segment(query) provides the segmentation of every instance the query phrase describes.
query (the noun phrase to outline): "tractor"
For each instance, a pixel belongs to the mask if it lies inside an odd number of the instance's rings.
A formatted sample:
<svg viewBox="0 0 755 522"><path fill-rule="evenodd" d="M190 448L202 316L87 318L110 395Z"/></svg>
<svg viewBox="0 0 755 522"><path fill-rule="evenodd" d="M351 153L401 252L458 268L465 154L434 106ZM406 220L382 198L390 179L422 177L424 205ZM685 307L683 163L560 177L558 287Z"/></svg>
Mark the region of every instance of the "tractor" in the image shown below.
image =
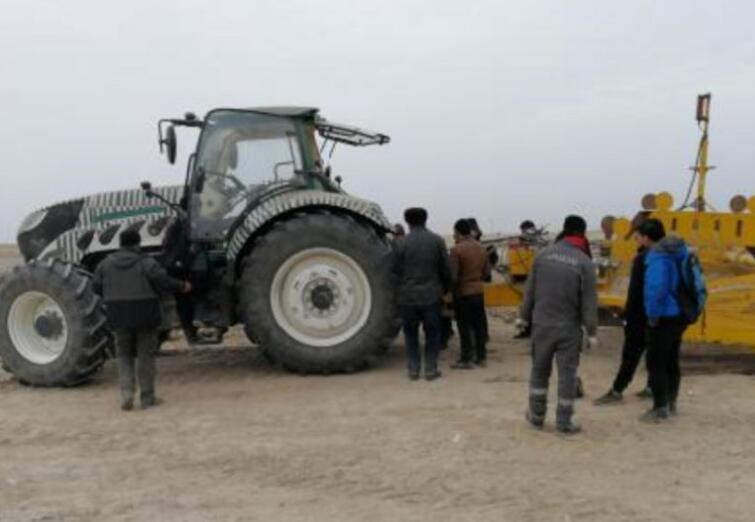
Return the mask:
<svg viewBox="0 0 755 522"><path fill-rule="evenodd" d="M120 233L128 229L140 232L143 252L159 257L165 255L166 233L175 230L185 246L184 267L193 284L194 324L217 344L231 325L241 324L250 340L259 345L268 358L288 370L303 373L351 372L365 367L385 351L398 332L389 258L391 225L377 204L349 195L342 189L340 176L333 178L328 160L337 144L360 146L388 144L386 135L328 121L315 108L291 107L211 110L202 120L190 112L180 119L161 119L157 125L160 150L173 165L177 157L177 128L193 128L200 131L195 150L189 157L183 185L156 187L144 181L139 189L95 194L48 206L27 216L20 225L17 242L25 263L0 276L0 357L4 367L24 383L41 386L72 386L87 380L105 363L113 343L100 297L92 291L91 275L99 263L118 247ZM172 311L173 296L164 296L164 309ZM168 331L176 322L169 317L163 330Z"/></svg>

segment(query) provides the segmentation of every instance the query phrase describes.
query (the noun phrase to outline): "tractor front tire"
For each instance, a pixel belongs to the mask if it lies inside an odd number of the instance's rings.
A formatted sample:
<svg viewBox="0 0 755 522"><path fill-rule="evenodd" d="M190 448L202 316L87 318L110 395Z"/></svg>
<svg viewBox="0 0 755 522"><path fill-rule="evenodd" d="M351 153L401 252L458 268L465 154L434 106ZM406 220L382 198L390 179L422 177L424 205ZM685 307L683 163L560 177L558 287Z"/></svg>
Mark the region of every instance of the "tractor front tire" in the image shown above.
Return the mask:
<svg viewBox="0 0 755 522"><path fill-rule="evenodd" d="M299 373L319 373L352 372L363 368L384 352L395 336L395 307L389 260L390 250L385 240L378 235L373 227L360 223L349 216L322 212L308 214L300 213L290 219L279 222L266 234L256 241L243 264L240 290L240 314L249 335L258 340L267 357L290 370Z"/></svg>
<svg viewBox="0 0 755 522"><path fill-rule="evenodd" d="M74 386L87 380L105 363L106 347L110 341L99 297L93 293L88 274L61 260L49 260L16 267L0 281L0 357L5 367L23 383L38 386Z"/></svg>

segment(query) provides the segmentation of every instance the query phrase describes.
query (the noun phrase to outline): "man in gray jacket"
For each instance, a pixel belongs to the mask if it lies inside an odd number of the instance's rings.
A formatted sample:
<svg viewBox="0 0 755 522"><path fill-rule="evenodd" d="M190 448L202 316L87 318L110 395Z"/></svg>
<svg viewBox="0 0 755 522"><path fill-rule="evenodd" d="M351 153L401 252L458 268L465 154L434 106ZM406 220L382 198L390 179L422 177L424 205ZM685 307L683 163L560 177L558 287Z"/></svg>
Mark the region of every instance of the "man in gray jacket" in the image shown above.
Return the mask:
<svg viewBox="0 0 755 522"><path fill-rule="evenodd" d="M158 328L161 323L159 292L174 293L191 291L190 283L171 278L155 260L139 251L141 235L133 230L126 230L120 236L120 250L108 256L96 269L93 281L94 290L103 297L109 326L114 331L121 393L121 408L125 411L133 409L135 389L135 364L139 382L141 406L147 408L157 404L154 387L155 373L154 355L158 342Z"/></svg>
<svg viewBox="0 0 755 522"><path fill-rule="evenodd" d="M424 208L410 208L405 211L405 219L410 228L409 234L395 244L393 270L398 286L398 302L402 319L408 359L409 380L418 380L421 362L419 347L419 325L422 324L426 339L425 354L425 378L430 381L442 376L436 365L441 344L441 298L450 285L450 272L448 254L444 240L439 236L426 228L427 212Z"/></svg>
<svg viewBox="0 0 755 522"><path fill-rule="evenodd" d="M543 426L546 414L548 385L554 357L558 368L558 404L556 412L557 430L565 434L577 433L581 430L580 426L572 421L577 387L577 373L583 336L582 327L586 329L591 345L596 344L597 316L597 301L595 267L587 253L589 245L585 237L586 225L584 219L578 216L569 216L565 219L563 238L540 252L536 258L529 277L520 313L522 321L533 324L532 366L527 420L538 429Z"/></svg>

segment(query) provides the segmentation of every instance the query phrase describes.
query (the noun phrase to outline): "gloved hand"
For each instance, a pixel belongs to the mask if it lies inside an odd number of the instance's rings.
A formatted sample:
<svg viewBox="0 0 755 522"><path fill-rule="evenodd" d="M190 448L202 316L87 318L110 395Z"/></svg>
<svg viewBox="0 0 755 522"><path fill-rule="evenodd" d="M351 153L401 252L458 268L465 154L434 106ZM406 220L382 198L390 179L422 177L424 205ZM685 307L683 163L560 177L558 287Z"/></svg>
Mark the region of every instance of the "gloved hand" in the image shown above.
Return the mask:
<svg viewBox="0 0 755 522"><path fill-rule="evenodd" d="M592 350L593 349L597 349L599 346L599 341L597 337L595 336L590 336L589 338L588 336L587 348Z"/></svg>

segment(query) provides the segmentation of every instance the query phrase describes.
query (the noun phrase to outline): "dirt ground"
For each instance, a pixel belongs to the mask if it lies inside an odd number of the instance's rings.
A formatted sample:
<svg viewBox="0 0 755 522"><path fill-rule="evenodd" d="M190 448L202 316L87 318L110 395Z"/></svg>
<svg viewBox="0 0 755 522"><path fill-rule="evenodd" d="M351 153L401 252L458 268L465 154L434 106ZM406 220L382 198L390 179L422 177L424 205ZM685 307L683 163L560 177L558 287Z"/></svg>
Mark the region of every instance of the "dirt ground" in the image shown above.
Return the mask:
<svg viewBox="0 0 755 522"><path fill-rule="evenodd" d="M443 378L432 383L407 381L400 341L380 366L359 374L321 377L291 375L273 367L236 332L224 348L189 351L177 341L158 362L158 391L167 402L154 410L124 413L119 410L115 370L110 362L91 384L68 390L25 388L7 376L0 378L0 521L231 521L235 520L382 521L750 521L755 510L755 386L754 376L728 373L734 369L755 370L753 358L729 356L723 366L699 353L684 363L694 373L684 377L679 417L663 425L647 426L636 420L648 404L633 396L645 380L644 372L638 376L622 405L598 408L589 401L608 388L619 357L620 331L601 330L602 346L584 356L581 371L589 397L576 407L585 432L569 439L555 434L551 410L546 430L531 430L522 419L527 396L528 350L525 342L511 340L511 327L495 317L492 323L491 361L488 368L465 372L447 369L458 348L455 342L443 356Z"/></svg>

